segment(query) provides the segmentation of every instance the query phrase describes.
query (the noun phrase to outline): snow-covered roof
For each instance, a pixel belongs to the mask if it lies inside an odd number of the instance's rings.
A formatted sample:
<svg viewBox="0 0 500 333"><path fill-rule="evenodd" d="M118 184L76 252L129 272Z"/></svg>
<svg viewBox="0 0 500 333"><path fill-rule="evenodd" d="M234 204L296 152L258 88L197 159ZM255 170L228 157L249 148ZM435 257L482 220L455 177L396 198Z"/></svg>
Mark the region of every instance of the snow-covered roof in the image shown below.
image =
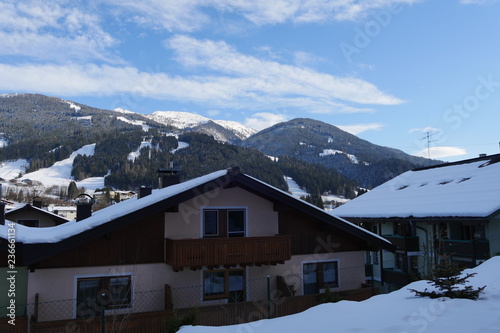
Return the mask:
<svg viewBox="0 0 500 333"><path fill-rule="evenodd" d="M52 217L56 219L69 221L69 220L59 215L53 213L47 210L40 208L37 207L30 204L22 204L10 210L5 213L7 218L8 218L8 216L20 211L27 209L31 209L45 215Z"/></svg>
<svg viewBox="0 0 500 333"><path fill-rule="evenodd" d="M16 224L16 241L28 244L45 243L56 243L60 241L124 216L162 200L223 176L227 174L228 170L222 170L178 184L154 191L149 195L138 200L128 200L98 211L79 223L74 220L54 227L36 228L27 227ZM8 227L6 222L6 225L0 225L0 237L7 239L8 235Z"/></svg>
<svg viewBox="0 0 500 333"><path fill-rule="evenodd" d="M252 187L258 191L284 202L297 208L303 209L308 214L366 240L371 243L378 244L389 249L392 245L386 240L341 218L331 216L322 210L268 184L247 175L239 174L239 171L229 170L221 170L207 175L161 189L152 191L153 193L138 200L128 200L98 211L84 220L79 222L73 220L54 227L34 228L16 225L16 241L28 244L57 243L110 222L118 221L138 212L143 211L173 197L213 181L218 185L218 180L225 179L226 175L232 177L225 180L228 182L237 179L238 182ZM8 239L8 225L0 225L0 238ZM208 191L214 187L206 186ZM220 183L221 187L224 181Z"/></svg>
<svg viewBox="0 0 500 333"><path fill-rule="evenodd" d="M441 217L488 217L500 210L500 154L491 156L409 171L402 174L355 199L331 211L331 214L347 218L407 218L412 216L416 218Z"/></svg>

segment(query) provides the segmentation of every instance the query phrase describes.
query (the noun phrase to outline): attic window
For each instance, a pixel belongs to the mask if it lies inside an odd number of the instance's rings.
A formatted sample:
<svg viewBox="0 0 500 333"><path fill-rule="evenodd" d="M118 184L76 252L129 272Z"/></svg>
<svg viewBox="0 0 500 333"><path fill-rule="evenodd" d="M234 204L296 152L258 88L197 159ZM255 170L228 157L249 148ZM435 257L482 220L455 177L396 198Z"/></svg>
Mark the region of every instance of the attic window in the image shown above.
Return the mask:
<svg viewBox="0 0 500 333"><path fill-rule="evenodd" d="M457 183L461 183L471 179L471 177L467 177L462 179Z"/></svg>
<svg viewBox="0 0 500 333"><path fill-rule="evenodd" d="M399 188L398 189L398 190L402 190L410 186L408 185L404 185Z"/></svg>
<svg viewBox="0 0 500 333"><path fill-rule="evenodd" d="M451 181L442 181L444 182L440 182L439 185L443 185L451 183Z"/></svg>

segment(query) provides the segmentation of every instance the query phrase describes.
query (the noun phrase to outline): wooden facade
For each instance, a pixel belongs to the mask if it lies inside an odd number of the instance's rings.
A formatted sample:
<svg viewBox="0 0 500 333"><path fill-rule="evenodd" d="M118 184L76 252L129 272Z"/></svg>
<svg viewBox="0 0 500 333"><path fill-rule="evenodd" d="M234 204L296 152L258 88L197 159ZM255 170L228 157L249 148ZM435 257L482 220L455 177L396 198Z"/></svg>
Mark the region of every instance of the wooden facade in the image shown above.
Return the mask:
<svg viewBox="0 0 500 333"><path fill-rule="evenodd" d="M163 238L165 221L164 223L164 214L155 214L157 215L147 217L136 223L129 224L100 236L90 241L68 249L57 255L41 261L32 266L32 268L52 268L75 267L75 263L78 267L135 264L164 262L164 242ZM84 220L76 223L86 223ZM50 243L48 247L50 250Z"/></svg>

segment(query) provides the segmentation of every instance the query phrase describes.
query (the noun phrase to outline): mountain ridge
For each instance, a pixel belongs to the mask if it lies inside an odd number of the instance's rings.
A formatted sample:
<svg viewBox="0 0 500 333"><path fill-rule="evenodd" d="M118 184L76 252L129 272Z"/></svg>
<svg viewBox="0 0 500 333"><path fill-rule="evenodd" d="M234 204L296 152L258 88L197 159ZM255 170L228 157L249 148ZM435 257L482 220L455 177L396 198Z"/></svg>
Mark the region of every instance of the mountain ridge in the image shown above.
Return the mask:
<svg viewBox="0 0 500 333"><path fill-rule="evenodd" d="M370 188L407 170L421 166L423 161L392 148L377 146L328 124L313 119L299 118L278 124L259 132L249 131L247 127L236 122L215 120L188 113L176 111L158 111L155 117L121 109L111 110L100 109L63 99L36 94L11 94L1 96L0 101L0 161L22 159L30 161L26 172L32 172L52 165L56 162L69 157L75 151L88 144L96 144L94 156L77 156L74 161L72 175L76 181L88 177L106 177L106 186L131 188L156 182L150 171L169 165L170 161L183 168L185 178L194 177L223 168L239 165L254 176L285 190L285 172L314 195L325 192L352 197L357 191L358 186ZM185 142L184 149L177 150L180 141ZM136 158L128 159L133 151ZM142 145L147 140L151 145ZM273 156L279 159L271 159L266 156Z"/></svg>

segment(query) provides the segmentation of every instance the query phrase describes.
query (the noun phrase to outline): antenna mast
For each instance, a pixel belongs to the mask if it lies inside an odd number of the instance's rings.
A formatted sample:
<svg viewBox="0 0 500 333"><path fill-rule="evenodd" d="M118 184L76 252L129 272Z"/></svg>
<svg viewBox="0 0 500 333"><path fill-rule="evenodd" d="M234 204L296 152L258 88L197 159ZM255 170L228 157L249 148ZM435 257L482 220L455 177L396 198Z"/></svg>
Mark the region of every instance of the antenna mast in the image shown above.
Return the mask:
<svg viewBox="0 0 500 333"><path fill-rule="evenodd" d="M436 132L427 131L426 134L421 140L426 140L427 142L427 147L429 163L430 163L431 156L430 151L430 144L433 142L439 141L437 140L432 140L432 136L438 133Z"/></svg>

